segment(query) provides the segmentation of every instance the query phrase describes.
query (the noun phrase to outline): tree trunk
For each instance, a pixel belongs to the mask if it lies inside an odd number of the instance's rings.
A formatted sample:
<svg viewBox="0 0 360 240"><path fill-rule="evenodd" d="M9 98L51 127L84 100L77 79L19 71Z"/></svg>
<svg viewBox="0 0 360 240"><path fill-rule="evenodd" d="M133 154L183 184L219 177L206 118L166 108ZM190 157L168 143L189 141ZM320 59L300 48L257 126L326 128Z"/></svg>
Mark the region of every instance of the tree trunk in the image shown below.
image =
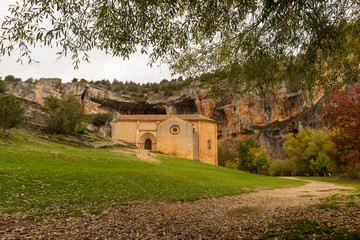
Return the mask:
<svg viewBox="0 0 360 240"><path fill-rule="evenodd" d="M5 132L6 128L4 127L2 134L2 138L6 137L5 136Z"/></svg>

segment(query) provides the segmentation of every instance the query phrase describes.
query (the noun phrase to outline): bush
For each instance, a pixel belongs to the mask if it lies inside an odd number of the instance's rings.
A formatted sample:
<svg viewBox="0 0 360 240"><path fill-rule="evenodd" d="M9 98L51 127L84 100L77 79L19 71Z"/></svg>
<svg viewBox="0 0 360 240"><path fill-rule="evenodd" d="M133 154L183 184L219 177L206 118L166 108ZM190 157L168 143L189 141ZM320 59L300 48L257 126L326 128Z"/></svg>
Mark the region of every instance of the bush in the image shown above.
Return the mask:
<svg viewBox="0 0 360 240"><path fill-rule="evenodd" d="M61 103L61 99L57 98L53 96L49 96L51 97L46 98L44 104L47 107L51 110L54 111L59 107Z"/></svg>
<svg viewBox="0 0 360 240"><path fill-rule="evenodd" d="M46 129L48 132L53 133L59 134L59 133L63 134L67 134L73 132L74 128L75 128L76 124L80 124L82 122L84 117L84 113L81 105L74 95L68 95L70 96L63 97L60 101L59 106L53 110L53 114L52 118L48 123Z"/></svg>
<svg viewBox="0 0 360 240"><path fill-rule="evenodd" d="M172 96L174 94L172 90L170 89L166 89L164 92L164 96Z"/></svg>
<svg viewBox="0 0 360 240"><path fill-rule="evenodd" d="M138 92L139 91L139 87L136 83L132 82L130 82L129 86L127 88L128 91L131 92Z"/></svg>
<svg viewBox="0 0 360 240"><path fill-rule="evenodd" d="M80 138L81 136L86 134L87 132L87 127L86 123L82 124L77 123L74 129L74 131L78 136L78 141L80 141Z"/></svg>
<svg viewBox="0 0 360 240"><path fill-rule="evenodd" d="M288 160L275 160L270 166L268 170L270 175L275 176L290 176L292 172L292 169L290 164Z"/></svg>
<svg viewBox="0 0 360 240"><path fill-rule="evenodd" d="M112 120L112 114L95 114L97 115L92 115L93 117L92 124L99 127L100 126L104 126L106 123L107 122Z"/></svg>
<svg viewBox="0 0 360 240"><path fill-rule="evenodd" d="M4 79L5 81L16 82L21 82L21 78L16 78L12 75L8 75L7 76L6 75Z"/></svg>
<svg viewBox="0 0 360 240"><path fill-rule="evenodd" d="M28 83L34 83L36 81L32 78L28 78L25 82Z"/></svg>
<svg viewBox="0 0 360 240"><path fill-rule="evenodd" d="M2 94L6 92L7 90L7 89L5 81L4 81L0 79L0 94Z"/></svg>

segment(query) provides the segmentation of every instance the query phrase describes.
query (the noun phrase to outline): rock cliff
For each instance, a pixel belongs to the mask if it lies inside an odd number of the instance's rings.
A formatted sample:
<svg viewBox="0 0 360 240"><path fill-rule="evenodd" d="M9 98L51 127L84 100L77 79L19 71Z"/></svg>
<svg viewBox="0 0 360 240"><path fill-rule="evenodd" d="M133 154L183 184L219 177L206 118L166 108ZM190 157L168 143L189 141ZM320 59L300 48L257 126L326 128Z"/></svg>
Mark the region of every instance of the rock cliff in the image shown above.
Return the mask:
<svg viewBox="0 0 360 240"><path fill-rule="evenodd" d="M197 81L188 86L177 91L169 98L160 93L156 94L152 93L147 94L143 99L136 98L109 90L105 87L88 83L61 83L61 79L41 79L38 83L8 82L9 92L17 97L34 104L42 105L47 97L52 95L58 97L69 94L73 94L82 102L85 112L89 114L116 112L123 114L172 114L197 113L218 121L218 138L220 142L224 140L241 140L250 136L258 140L260 144L273 158L283 158L282 146L285 135L291 132L299 132L304 126L321 127L317 121L320 109L326 102L325 98L320 94L312 101L306 101L300 91L292 91L285 86L268 98L262 98L255 96L241 98L235 95L224 86L221 90L221 95L216 98L202 83Z"/></svg>

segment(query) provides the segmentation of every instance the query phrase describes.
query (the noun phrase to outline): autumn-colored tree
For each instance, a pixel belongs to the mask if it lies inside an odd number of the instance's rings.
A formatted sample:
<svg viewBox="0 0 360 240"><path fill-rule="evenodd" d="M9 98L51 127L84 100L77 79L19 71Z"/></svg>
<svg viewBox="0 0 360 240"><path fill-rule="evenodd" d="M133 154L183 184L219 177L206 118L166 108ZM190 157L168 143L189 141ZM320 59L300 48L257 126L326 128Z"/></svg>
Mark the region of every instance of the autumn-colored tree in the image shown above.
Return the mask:
<svg viewBox="0 0 360 240"><path fill-rule="evenodd" d="M325 128L317 130L306 127L300 133L296 135L292 133L287 135L285 144L284 145L284 149L288 156L294 174L298 175L311 174L314 172L310 169L311 159L317 159L320 153L323 152L333 161L336 162L338 155L335 145L331 140L331 134L329 130Z"/></svg>
<svg viewBox="0 0 360 240"><path fill-rule="evenodd" d="M323 122L333 127L334 131L332 138L338 149L343 153L341 160L351 165L355 166L360 163L360 84L359 84L353 88L348 95L345 91L336 90L331 97L331 103L323 107L322 118Z"/></svg>
<svg viewBox="0 0 360 240"><path fill-rule="evenodd" d="M256 153L254 153L255 158L254 159L254 165L255 165L257 169L257 173L260 175L265 175L266 171L269 167L270 165L269 161L269 157L264 149L258 148L257 150L256 148Z"/></svg>

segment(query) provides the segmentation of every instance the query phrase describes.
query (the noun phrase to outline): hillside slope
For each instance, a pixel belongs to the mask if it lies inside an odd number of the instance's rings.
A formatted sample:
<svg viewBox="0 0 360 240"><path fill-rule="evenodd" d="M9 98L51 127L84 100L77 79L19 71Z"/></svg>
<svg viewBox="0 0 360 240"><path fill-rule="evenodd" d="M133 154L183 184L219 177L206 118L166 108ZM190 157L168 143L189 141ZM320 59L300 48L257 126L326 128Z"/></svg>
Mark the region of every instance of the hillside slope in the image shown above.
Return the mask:
<svg viewBox="0 0 360 240"><path fill-rule="evenodd" d="M21 130L13 130L10 137L0 140L0 212L8 212L29 211L29 213L64 214L73 214L78 215L84 212L96 212L120 204L133 204L147 200L156 201L168 200L172 201L193 200L215 196L232 195L252 191L259 187L273 188L282 186L303 184L299 181L261 176L205 164L189 160L181 159L159 154L153 155L159 163L140 160L128 149L110 148L98 149L83 147L75 147L63 144L59 139Z"/></svg>

